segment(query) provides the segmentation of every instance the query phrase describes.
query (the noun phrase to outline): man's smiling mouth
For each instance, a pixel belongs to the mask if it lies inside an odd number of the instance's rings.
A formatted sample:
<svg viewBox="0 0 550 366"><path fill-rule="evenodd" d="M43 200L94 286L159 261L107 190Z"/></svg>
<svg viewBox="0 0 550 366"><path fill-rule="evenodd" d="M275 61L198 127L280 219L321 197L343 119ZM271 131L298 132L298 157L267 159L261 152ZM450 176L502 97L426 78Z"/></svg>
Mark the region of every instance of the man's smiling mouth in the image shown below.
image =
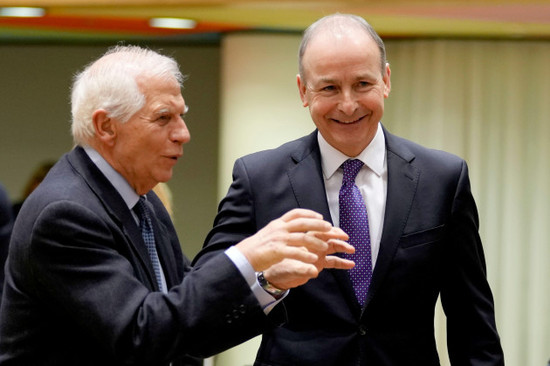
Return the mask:
<svg viewBox="0 0 550 366"><path fill-rule="evenodd" d="M355 120L347 121L335 119L333 118L332 120L335 122L342 124L354 124L359 122L363 120L365 116L363 116Z"/></svg>

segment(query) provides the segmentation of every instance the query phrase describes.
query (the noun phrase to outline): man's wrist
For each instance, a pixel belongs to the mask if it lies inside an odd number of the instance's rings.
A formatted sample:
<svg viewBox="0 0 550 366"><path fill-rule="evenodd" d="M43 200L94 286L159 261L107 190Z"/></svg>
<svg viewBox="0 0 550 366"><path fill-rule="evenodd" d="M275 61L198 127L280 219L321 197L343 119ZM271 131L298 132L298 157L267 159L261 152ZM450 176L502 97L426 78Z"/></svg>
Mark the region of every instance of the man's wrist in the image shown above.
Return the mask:
<svg viewBox="0 0 550 366"><path fill-rule="evenodd" d="M277 300L278 300L283 297L287 290L280 289L270 283L265 277L263 272L258 272L257 275L257 279L259 284L262 288L265 291L275 298Z"/></svg>

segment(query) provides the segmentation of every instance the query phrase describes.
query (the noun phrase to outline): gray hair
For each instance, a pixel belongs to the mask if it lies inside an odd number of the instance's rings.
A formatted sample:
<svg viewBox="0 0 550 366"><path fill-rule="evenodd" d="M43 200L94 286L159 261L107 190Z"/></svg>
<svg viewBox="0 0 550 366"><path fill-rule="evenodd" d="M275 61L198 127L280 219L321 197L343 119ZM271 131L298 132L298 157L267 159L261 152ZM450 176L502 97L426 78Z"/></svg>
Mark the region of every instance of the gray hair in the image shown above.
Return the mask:
<svg viewBox="0 0 550 366"><path fill-rule="evenodd" d="M144 106L146 98L140 90L136 80L141 77L151 77L177 81L181 87L185 78L180 71L178 64L173 58L162 55L154 51L136 46L118 46L111 48L100 58L86 66L83 71L75 75L71 93L72 133L74 142L78 145L88 145L91 138L95 135L92 116L96 110L103 109L108 112L109 117L118 119L123 123L127 121Z"/></svg>
<svg viewBox="0 0 550 366"><path fill-rule="evenodd" d="M340 29L351 26L358 26L364 30L374 40L378 47L381 58L380 63L382 75L383 74L387 63L385 46L383 41L374 29L366 20L359 16L351 14L345 14L335 13L321 18L312 24L304 31L301 43L300 45L298 59L300 76L305 80L304 70L302 60L308 45L312 38L325 28L338 28Z"/></svg>

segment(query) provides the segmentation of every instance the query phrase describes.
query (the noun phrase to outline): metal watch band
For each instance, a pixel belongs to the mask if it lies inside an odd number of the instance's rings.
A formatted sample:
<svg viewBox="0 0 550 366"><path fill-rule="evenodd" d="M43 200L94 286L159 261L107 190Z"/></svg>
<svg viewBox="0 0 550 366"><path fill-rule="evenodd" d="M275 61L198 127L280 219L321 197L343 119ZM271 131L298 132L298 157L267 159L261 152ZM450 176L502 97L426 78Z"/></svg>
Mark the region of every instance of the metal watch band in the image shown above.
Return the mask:
<svg viewBox="0 0 550 366"><path fill-rule="evenodd" d="M283 290L276 287L271 284L264 276L263 272L258 272L257 277L258 282L262 288L276 299L278 300L279 299L285 294L286 290Z"/></svg>

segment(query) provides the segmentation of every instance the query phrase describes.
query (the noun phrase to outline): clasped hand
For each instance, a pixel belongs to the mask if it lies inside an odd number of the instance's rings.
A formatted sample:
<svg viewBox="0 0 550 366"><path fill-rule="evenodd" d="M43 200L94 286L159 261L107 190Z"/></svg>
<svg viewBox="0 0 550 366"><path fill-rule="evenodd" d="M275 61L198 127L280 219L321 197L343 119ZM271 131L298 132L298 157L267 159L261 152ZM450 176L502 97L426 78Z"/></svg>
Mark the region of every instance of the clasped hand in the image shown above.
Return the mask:
<svg viewBox="0 0 550 366"><path fill-rule="evenodd" d="M301 285L318 276L321 271L326 268L349 269L354 266L354 262L332 255L336 253L352 253L356 250L343 240L348 240L348 235L338 228L334 227L328 222L323 220L321 215L313 211L304 209L293 209L277 219L272 221L254 235L240 242L236 246L248 260L256 272L263 271L267 280L275 286L281 289L287 289Z"/></svg>

